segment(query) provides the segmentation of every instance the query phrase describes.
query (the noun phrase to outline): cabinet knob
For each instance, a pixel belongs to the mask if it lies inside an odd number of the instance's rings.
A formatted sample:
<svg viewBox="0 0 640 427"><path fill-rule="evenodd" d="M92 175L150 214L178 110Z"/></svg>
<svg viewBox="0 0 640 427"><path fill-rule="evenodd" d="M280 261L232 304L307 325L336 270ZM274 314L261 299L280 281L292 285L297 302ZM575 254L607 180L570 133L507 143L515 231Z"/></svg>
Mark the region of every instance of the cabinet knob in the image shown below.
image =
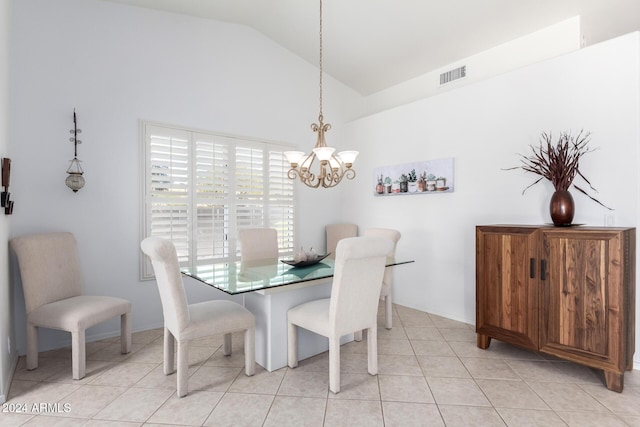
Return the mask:
<svg viewBox="0 0 640 427"><path fill-rule="evenodd" d="M546 262L543 258L540 263L541 269L540 276L541 280L545 280L546 278Z"/></svg>

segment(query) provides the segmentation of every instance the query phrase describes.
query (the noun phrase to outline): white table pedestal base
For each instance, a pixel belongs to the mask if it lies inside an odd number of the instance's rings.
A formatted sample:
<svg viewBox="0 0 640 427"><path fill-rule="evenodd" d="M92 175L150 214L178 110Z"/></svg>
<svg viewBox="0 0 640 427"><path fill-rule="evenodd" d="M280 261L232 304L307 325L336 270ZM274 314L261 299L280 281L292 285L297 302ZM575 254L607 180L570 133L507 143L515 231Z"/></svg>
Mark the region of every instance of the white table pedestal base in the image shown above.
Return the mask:
<svg viewBox="0 0 640 427"><path fill-rule="evenodd" d="M245 294L244 303L246 308L256 316L256 362L270 372L287 366L287 312L290 308L308 301L330 297L331 291L331 278L309 282L301 283L299 287L289 286L281 289L275 288L270 290L253 292ZM298 327L298 359L303 360L328 350L328 339ZM342 337L342 344L353 340L353 334Z"/></svg>

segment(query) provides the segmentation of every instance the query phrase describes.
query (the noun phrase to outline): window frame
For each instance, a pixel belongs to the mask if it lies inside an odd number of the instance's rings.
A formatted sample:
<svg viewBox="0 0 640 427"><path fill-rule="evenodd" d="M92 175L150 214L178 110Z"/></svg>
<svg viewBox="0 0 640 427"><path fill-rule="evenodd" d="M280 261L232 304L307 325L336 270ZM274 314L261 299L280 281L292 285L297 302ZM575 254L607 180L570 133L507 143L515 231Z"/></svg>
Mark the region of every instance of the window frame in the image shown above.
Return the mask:
<svg viewBox="0 0 640 427"><path fill-rule="evenodd" d="M295 148L292 144L281 142L203 130L145 120L139 120L141 161L140 178L140 241L152 234L153 194L152 187L151 134L162 130L166 136L173 139L177 135L187 136L187 152L186 156L187 182L184 192L185 214L187 231L183 233L182 243L176 242L181 258L181 265L208 265L210 261L198 261L198 220L202 198L197 191L197 165L202 158L198 156L198 144L203 143L219 144L228 147L228 161L222 174L227 174L228 184L225 197L210 199L229 209L228 222L222 227L226 231L224 240L214 240L214 250L217 241L223 246L223 256L212 255L214 262L234 262L240 260L237 239L237 231L243 227L272 226L272 206L280 206L283 215L288 215L289 220L284 220L286 233L278 233L280 256L292 256L296 245L297 225L297 194L295 182L288 179L287 174L289 167L285 157L277 154ZM247 165L239 160L243 156L237 152L246 152L261 151L262 172L258 182L262 182L262 196L255 199L249 197L241 198L236 191L238 178L238 164ZM239 212L237 210L239 205L246 206L256 206L261 212L261 224L252 224L238 225ZM154 279L153 269L148 258L140 251L140 280ZM279 200L274 200L273 184L280 181L282 186ZM278 170L276 178L272 180L273 169ZM253 169L249 166L249 175L253 174ZM216 203L212 203L211 208L214 212ZM258 217L251 218L249 214L249 223ZM185 245L187 261L184 261Z"/></svg>

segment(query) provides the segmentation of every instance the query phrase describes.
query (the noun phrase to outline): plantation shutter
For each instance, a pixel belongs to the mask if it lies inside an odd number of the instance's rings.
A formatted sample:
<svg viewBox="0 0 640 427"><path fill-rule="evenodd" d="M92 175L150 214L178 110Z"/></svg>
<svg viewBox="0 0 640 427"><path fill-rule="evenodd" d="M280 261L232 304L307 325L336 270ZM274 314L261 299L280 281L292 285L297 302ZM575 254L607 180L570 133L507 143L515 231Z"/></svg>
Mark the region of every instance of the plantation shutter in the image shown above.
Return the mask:
<svg viewBox="0 0 640 427"><path fill-rule="evenodd" d="M268 195L268 215L270 227L277 229L279 245L281 251L280 255L283 256L287 254L287 250L292 250L295 244L294 239L294 221L295 217L293 201L294 197L294 181L288 178L287 174L290 166L282 150L269 150L268 155L268 184L269 188Z"/></svg>
<svg viewBox="0 0 640 427"><path fill-rule="evenodd" d="M152 235L172 240L176 246L180 265L208 269L213 263L237 261L240 255L236 243L237 229L252 227L271 227L277 229L280 255L293 255L295 223L294 183L286 176L289 168L283 153L292 147L283 145L170 127L143 122L145 160L143 238ZM143 278L152 277L153 271L145 256L141 273Z"/></svg>
<svg viewBox="0 0 640 427"><path fill-rule="evenodd" d="M157 128L152 129L148 136L149 142L148 158L146 202L148 223L148 235L156 236L171 240L175 244L180 264L188 263L189 255L190 215L189 170L188 172L189 154L189 133L177 130Z"/></svg>
<svg viewBox="0 0 640 427"><path fill-rule="evenodd" d="M197 233L192 240L196 242L194 258L195 265L217 261L228 260L229 254L228 231L230 227L230 194L231 182L229 145L205 134L195 134L195 177L196 215L195 220Z"/></svg>

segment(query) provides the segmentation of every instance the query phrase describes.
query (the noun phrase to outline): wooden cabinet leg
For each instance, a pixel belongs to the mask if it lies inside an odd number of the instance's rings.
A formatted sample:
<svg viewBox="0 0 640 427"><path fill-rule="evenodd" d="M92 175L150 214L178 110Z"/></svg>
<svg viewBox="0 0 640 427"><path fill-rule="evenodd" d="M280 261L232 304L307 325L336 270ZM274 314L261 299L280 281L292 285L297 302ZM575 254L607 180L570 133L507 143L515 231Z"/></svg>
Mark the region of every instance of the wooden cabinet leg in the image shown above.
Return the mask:
<svg viewBox="0 0 640 427"><path fill-rule="evenodd" d="M477 336L477 346L482 349L487 349L489 346L491 341L491 337L478 333Z"/></svg>
<svg viewBox="0 0 640 427"><path fill-rule="evenodd" d="M621 392L623 391L624 381L624 373L618 373L614 372L604 371L605 379L607 388L612 391Z"/></svg>

